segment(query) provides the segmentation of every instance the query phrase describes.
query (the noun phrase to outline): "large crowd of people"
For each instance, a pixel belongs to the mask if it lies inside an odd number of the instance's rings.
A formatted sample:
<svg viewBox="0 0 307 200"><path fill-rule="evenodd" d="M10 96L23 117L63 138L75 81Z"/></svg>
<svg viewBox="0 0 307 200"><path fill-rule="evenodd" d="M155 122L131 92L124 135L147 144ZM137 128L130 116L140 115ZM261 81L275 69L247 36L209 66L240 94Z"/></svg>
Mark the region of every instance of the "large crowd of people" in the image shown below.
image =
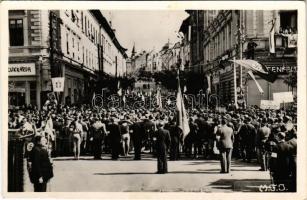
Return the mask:
<svg viewBox="0 0 307 200"><path fill-rule="evenodd" d="M182 158L199 159L221 159L221 173L229 173L231 169L231 158L234 157L247 163L258 162L261 170L265 171L269 170L274 182L278 184L285 184L289 190L295 191L296 179L296 111L283 109L277 110L263 110L253 107L240 110L231 109L225 112L221 113L211 109L200 108L188 109L190 132L185 138L177 124L175 111L171 109L152 108L148 109L139 107L134 109L128 108L108 108L96 109L91 105L79 105L69 106L50 103L39 111L36 107L30 106L16 109L12 107L9 111L9 129L15 129L21 134L35 133L35 137L43 137L47 140L45 145L50 157L61 156L73 156L77 161L83 155L93 156L94 159L102 159L102 156L110 155L111 160L117 160L123 157L129 157L129 154L134 154L133 160L141 160L144 154L151 154L158 159L158 173L167 173L167 156L171 160L177 160Z"/></svg>

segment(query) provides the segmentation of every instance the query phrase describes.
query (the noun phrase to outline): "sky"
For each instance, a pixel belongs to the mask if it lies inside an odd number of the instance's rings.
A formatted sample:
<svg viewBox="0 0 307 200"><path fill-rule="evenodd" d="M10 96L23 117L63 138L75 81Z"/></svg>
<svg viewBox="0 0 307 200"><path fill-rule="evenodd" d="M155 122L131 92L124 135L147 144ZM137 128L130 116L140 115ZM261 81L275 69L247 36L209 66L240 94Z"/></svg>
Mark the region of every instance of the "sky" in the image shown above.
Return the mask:
<svg viewBox="0 0 307 200"><path fill-rule="evenodd" d="M112 26L116 31L115 33L118 40L123 47L127 49L128 56L130 56L134 43L136 51L139 52L143 50L148 51L153 50L160 51L163 45L167 43L169 39L172 44L179 40L177 36L178 35L178 31L183 20L189 16L185 11L158 11L148 10L144 11L122 10L114 10L110 11L106 10L102 10L103 15L105 16L108 21L112 21Z"/></svg>

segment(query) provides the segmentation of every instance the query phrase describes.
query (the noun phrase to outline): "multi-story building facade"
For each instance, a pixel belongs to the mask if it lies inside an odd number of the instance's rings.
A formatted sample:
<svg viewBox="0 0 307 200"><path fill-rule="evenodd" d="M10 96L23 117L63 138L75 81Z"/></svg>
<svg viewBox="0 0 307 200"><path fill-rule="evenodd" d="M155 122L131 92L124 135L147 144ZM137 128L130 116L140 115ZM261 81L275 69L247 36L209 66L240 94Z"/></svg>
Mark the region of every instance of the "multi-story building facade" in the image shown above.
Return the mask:
<svg viewBox="0 0 307 200"><path fill-rule="evenodd" d="M136 70L143 69L145 70L147 65L147 61L148 53L145 51L143 51L141 52L134 57L134 66L135 64L134 69Z"/></svg>
<svg viewBox="0 0 307 200"><path fill-rule="evenodd" d="M149 52L147 56L147 65L145 70L148 71L152 72L153 73L157 71L159 71L159 53L158 53L154 50L153 50Z"/></svg>
<svg viewBox="0 0 307 200"><path fill-rule="evenodd" d="M182 60L181 57L181 46L180 42L176 42L172 48L170 49L169 66L171 70L177 70L179 66L180 68L182 63L181 60Z"/></svg>
<svg viewBox="0 0 307 200"><path fill-rule="evenodd" d="M296 54L296 48L295 44L288 46L285 33L277 30L291 29L294 36L297 25L297 11L259 10L232 11L224 10L218 12L216 17L206 20L207 13L205 14L204 49L204 59L206 62L203 69L205 74L209 76L212 85L211 92L219 95L224 102L222 103L228 103L235 98L234 89L235 88L233 65L225 61L233 59L253 59L267 66L269 70L278 74L278 78L273 84L256 76L256 79L265 93L260 94L255 83L247 73L245 69L240 70L240 66L236 66L236 86L240 88L241 84L248 105L260 105L260 100L272 100L273 93L293 90L285 81L290 72L295 72L297 67ZM275 33L274 39L275 45L275 52L270 52L269 43L270 32L272 28Z"/></svg>
<svg viewBox="0 0 307 200"><path fill-rule="evenodd" d="M48 29L43 29L42 26L47 26L48 28L49 18L48 13L40 10L13 10L9 12L9 68L9 104L17 105L21 106L26 104L41 105L41 92L47 90L51 87L51 83L47 81L50 76L50 65L48 57L49 51L48 49L49 45L49 34Z"/></svg>
<svg viewBox="0 0 307 200"><path fill-rule="evenodd" d="M32 104L41 107L48 95L52 90L51 78L56 77L65 77L65 90L58 95L58 100L62 103L82 103L86 96L92 95L95 84L102 72L115 76L121 76L125 74L126 66L126 55L125 50L119 43L115 36L115 34L106 20L98 10L11 10L9 13L9 31L10 35L9 58L10 104L17 105L23 105Z"/></svg>
<svg viewBox="0 0 307 200"><path fill-rule="evenodd" d="M189 14L190 26L191 27L189 32L190 36L189 35L190 41L190 66L189 64L190 69L188 70L202 73L202 67L204 63L203 45L204 37L203 33L204 31L204 10L187 10L186 12Z"/></svg>
<svg viewBox="0 0 307 200"><path fill-rule="evenodd" d="M183 69L184 70L189 70L190 68L191 63L190 61L191 57L190 52L191 31L191 18L190 16L183 20L183 21L179 29L179 33L183 34L182 35L178 35L182 38L181 43L180 58L182 63Z"/></svg>

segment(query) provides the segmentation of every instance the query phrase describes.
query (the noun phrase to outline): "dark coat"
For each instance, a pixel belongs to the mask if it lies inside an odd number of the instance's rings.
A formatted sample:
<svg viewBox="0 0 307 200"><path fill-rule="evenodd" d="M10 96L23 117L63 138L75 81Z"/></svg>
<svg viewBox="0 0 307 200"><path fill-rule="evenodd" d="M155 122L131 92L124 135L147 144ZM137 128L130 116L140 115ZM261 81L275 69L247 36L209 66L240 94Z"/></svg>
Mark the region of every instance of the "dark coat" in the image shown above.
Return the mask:
<svg viewBox="0 0 307 200"><path fill-rule="evenodd" d="M250 123L246 124L243 124L239 132L239 133L241 140L242 143L250 147L254 146L255 145L256 137L256 128Z"/></svg>
<svg viewBox="0 0 307 200"><path fill-rule="evenodd" d="M172 146L176 146L179 145L180 139L180 135L181 131L179 127L176 125L171 125L169 128L169 132L171 140L171 144Z"/></svg>
<svg viewBox="0 0 307 200"><path fill-rule="evenodd" d="M157 147L157 155L161 157L166 156L167 156L167 151L170 144L170 134L168 130L163 129L159 128L157 132L157 139L156 143Z"/></svg>
<svg viewBox="0 0 307 200"><path fill-rule="evenodd" d="M150 121L152 120L146 119L143 121L143 126L145 133L145 134L147 137L151 137L154 132L155 128L155 126L154 122Z"/></svg>
<svg viewBox="0 0 307 200"><path fill-rule="evenodd" d="M276 166L274 170L275 177L279 179L286 179L289 177L290 171L290 164L289 149L289 145L285 142L281 142L277 144L274 151L277 153Z"/></svg>
<svg viewBox="0 0 307 200"><path fill-rule="evenodd" d="M138 146L142 144L142 140L144 139L144 132L143 127L141 122L137 122L132 125L131 126L132 134L131 132L131 137L133 141L133 144Z"/></svg>
<svg viewBox="0 0 307 200"><path fill-rule="evenodd" d="M29 162L33 163L32 164L32 166L30 170L30 178L31 182L36 183L38 183L40 177L42 177L44 181L45 182L46 182L53 177L53 168L51 163L49 157L47 150L42 147L38 145L36 146L35 146L30 154Z"/></svg>
<svg viewBox="0 0 307 200"><path fill-rule="evenodd" d="M117 143L118 141L118 144L121 140L121 130L119 125L117 124L110 124L108 128L109 128L109 132L110 132L109 136L111 143Z"/></svg>
<svg viewBox="0 0 307 200"><path fill-rule="evenodd" d="M198 128L198 139L201 140L205 138L206 136L206 131L207 133L206 127L207 129L206 124L207 126L205 119L201 117L195 120L196 124L197 122Z"/></svg>

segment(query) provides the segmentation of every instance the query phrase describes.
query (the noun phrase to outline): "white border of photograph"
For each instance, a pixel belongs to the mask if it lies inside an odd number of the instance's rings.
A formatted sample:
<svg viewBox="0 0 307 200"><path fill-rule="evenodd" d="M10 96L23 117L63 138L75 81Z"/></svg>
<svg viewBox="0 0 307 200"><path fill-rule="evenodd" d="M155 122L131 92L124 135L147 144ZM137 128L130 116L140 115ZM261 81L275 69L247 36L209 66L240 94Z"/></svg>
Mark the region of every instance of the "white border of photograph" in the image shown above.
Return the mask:
<svg viewBox="0 0 307 200"><path fill-rule="evenodd" d="M4 197L25 198L74 198L79 199L83 198L126 199L224 199L276 199L280 200L305 199L307 198L306 190L307 186L306 182L307 178L306 157L307 159L306 122L306 32L305 1L254 1L250 2L244 1L216 1L212 2L196 1L191 2L185 1L175 2L177 1L149 1L145 2L141 1L123 1L101 2L75 2L71 1L65 2L53 1L55 2L31 1L26 2L22 1L13 1L9 2L5 1L0 3L1 9L0 13L1 17L0 31L1 39L1 48L0 59L1 63L0 72L1 77L0 102L0 107L1 117L0 121L1 129L2 152L1 157L2 163L1 167L2 173L2 194ZM257 10L283 10L298 9L298 56L297 54L298 75L298 141L297 192L295 193L240 193L236 192L230 193L155 193L148 192L144 193L139 192L135 193L113 193L109 192L101 193L97 192L93 193L51 193L24 193L26 192L10 193L7 192L7 151L8 139L7 135L8 129L7 115L8 105L8 44L9 40L8 35L8 10L15 9L99 9L104 10L184 10L188 9L207 10L220 10L224 9L249 10L253 9Z"/></svg>

